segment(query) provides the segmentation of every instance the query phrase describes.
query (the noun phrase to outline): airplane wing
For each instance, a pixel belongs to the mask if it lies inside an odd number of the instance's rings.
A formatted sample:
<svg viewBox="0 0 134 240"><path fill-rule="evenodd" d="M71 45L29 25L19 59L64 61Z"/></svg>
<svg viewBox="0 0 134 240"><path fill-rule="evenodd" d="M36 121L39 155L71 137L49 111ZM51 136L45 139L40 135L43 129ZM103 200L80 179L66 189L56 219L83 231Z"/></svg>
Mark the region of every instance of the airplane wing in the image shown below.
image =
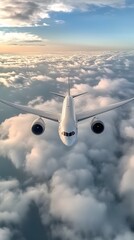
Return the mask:
<svg viewBox="0 0 134 240"><path fill-rule="evenodd" d="M76 118L78 122L79 122L92 117L97 115L100 114L110 111L126 104L134 100L134 96L133 98L123 101L109 105L110 106L101 107L97 109L81 113L76 114Z"/></svg>
<svg viewBox="0 0 134 240"><path fill-rule="evenodd" d="M36 115L56 122L59 122L60 116L58 113L51 113L36 109L26 106L13 103L6 101L2 99L0 99L0 102L5 104L9 106L25 112L28 113Z"/></svg>

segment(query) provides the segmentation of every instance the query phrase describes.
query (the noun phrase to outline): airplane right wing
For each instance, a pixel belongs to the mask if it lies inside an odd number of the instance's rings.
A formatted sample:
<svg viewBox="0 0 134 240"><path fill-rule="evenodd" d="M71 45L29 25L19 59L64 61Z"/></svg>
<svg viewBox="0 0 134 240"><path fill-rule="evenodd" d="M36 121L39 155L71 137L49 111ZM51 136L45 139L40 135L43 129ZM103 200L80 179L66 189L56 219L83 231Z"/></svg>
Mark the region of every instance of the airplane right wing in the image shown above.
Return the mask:
<svg viewBox="0 0 134 240"><path fill-rule="evenodd" d="M9 106L25 112L28 113L36 115L56 122L59 122L60 116L61 115L57 113L53 113L44 111L37 109L32 108L27 106L17 104L6 101L2 99L0 99L0 102L5 104Z"/></svg>
<svg viewBox="0 0 134 240"><path fill-rule="evenodd" d="M123 101L116 103L103 107L101 107L97 109L88 111L81 113L76 114L76 118L78 122L79 122L92 117L97 115L100 114L110 111L126 104L134 100L134 96L133 98L125 100L126 101Z"/></svg>

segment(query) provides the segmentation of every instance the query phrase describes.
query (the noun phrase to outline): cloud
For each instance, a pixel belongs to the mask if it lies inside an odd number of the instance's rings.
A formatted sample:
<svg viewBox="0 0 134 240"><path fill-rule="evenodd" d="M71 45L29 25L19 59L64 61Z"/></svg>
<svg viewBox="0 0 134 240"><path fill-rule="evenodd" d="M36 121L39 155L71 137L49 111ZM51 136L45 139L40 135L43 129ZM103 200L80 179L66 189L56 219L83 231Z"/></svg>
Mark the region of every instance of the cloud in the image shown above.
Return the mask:
<svg viewBox="0 0 134 240"><path fill-rule="evenodd" d="M17 45L22 44L24 45L39 44L46 42L47 40L40 37L38 35L27 33L10 32L0 31L0 43L5 44L5 43L8 44L15 45L13 44Z"/></svg>
<svg viewBox="0 0 134 240"><path fill-rule="evenodd" d="M60 82L67 82L68 78L69 77L57 77L57 79L56 80Z"/></svg>
<svg viewBox="0 0 134 240"><path fill-rule="evenodd" d="M115 238L115 240L132 240L134 236L134 234L129 232L126 232L121 235Z"/></svg>
<svg viewBox="0 0 134 240"><path fill-rule="evenodd" d="M2 222L7 224L10 223L19 224L19 223L27 211L28 205L27 200L29 199L25 199L25 198L19 189L19 183L16 181L18 180L11 180L7 181L1 181L0 184L1 190L0 197L1 201L0 210L0 220L1 224ZM24 206L24 210L23 208Z"/></svg>
<svg viewBox="0 0 134 240"><path fill-rule="evenodd" d="M22 189L20 183L15 179L11 179L13 180L4 180L0 181L0 203L1 201L0 208L0 222L1 226L6 226L2 228L0 228L0 239L9 240L13 238L13 239L19 236L19 239L24 239L22 231L20 227L22 223L26 218L32 202L34 202L38 206L43 208L43 211L45 211L45 207L47 203L47 189L45 184L39 185L38 184L34 187L25 187L24 185ZM47 214L46 214L44 218L44 220L48 221Z"/></svg>
<svg viewBox="0 0 134 240"><path fill-rule="evenodd" d="M9 180L9 181L2 180L0 183L0 191L2 191L6 189L7 190L8 188L8 190L17 188L18 186L18 181L14 179L13 180Z"/></svg>
<svg viewBox="0 0 134 240"><path fill-rule="evenodd" d="M68 13L74 11L75 9L82 10L87 10L89 9L91 5L100 6L122 7L129 5L123 0L114 0L110 1L104 0L95 0L97 1L89 0L83 0L85 1L80 0L76 2L76 1L65 0L61 1L45 1L40 0L35 3L34 1L28 1L24 0L23 2L18 0L14 2L10 1L12 0L6 0L3 4L2 0L0 2L1 7L0 12L0 26L6 27L10 26L11 27L33 26L44 25L45 27L45 19L50 18L50 12L63 12Z"/></svg>
<svg viewBox="0 0 134 240"><path fill-rule="evenodd" d="M10 240L12 236L12 235L11 231L7 228L2 228L4 229L0 228L0 236L1 240Z"/></svg>
<svg viewBox="0 0 134 240"><path fill-rule="evenodd" d="M104 222L105 215L106 211L106 207L105 204L98 201L95 198L90 192L91 191L86 190L82 192L79 192L77 188L71 189L69 185L69 188L67 183L65 183L66 178L73 178L72 174L65 171L60 171L53 177L52 182L51 204L50 211L53 216L55 216L64 221L68 221L72 223L77 230L81 231L85 230L87 232L94 229L95 228L93 227L102 229L101 223ZM63 183L63 175L65 179ZM74 170L74 174L77 173ZM81 175L78 176L81 177Z"/></svg>
<svg viewBox="0 0 134 240"><path fill-rule="evenodd" d="M123 90L127 88L128 88L128 92L129 91L130 85L130 83L128 83L127 79L123 78L119 78L111 79L102 78L96 86L94 86L94 89L98 91L98 92L100 91L104 92L107 91L107 93L110 92L112 93L113 91L114 95L116 91L118 91L123 94Z"/></svg>
<svg viewBox="0 0 134 240"><path fill-rule="evenodd" d="M71 12L72 12L73 9L74 8L68 5L63 4L65 3L54 3L48 7L49 11L58 12L68 12L66 13Z"/></svg>
<svg viewBox="0 0 134 240"><path fill-rule="evenodd" d="M63 1L65 2L72 5L73 6L77 8L86 10L91 7L90 6L90 5L99 6L105 6L118 7L125 6L125 1L123 0L124 1L119 0L121 1L113 0L115 1L99 0L94 1L92 0L83 0L85 1L78 0L77 3L74 1L73 2L69 0L65 1L67 0Z"/></svg>
<svg viewBox="0 0 134 240"><path fill-rule="evenodd" d="M0 17L1 26L5 26L3 27L10 26L17 26L15 27L22 26L29 26L37 24L39 24L40 20L44 19L49 18L49 15L46 10L46 6L47 2L45 3L42 2L44 1L38 1L40 2L36 3L32 1L31 2L24 0L26 1L21 2L19 1L13 2L9 0L5 0L7 1L3 4L2 0L0 3L2 7L0 12L1 18Z"/></svg>
<svg viewBox="0 0 134 240"><path fill-rule="evenodd" d="M20 114L12 118L4 106L4 110L9 118L5 120L1 123L0 134L0 154L3 161L8 158L21 175L21 181L15 179L1 179L0 184L1 196L0 214L0 222L4 222L4 226L10 231L10 224L13 224L15 229L21 232L21 236L25 239L25 233L19 227L28 217L32 201L36 205L41 220L49 239L66 239L70 240L75 239L80 240L84 239L99 240L109 239L110 240L124 240L133 239L134 201L133 175L134 171L133 157L134 153L133 147L134 131L134 123L133 125L134 111L133 104L129 104L115 111L100 115L98 118L104 121L105 127L105 132L98 136L91 132L90 119L80 124L78 129L79 133L78 143L73 147L68 149L61 142L58 135L58 124L45 120L46 130L44 134L40 137L34 136L31 132L31 124L36 117L29 114ZM10 57L5 56L1 58L1 77L8 80L13 77L13 81L1 86L1 91L6 89L11 100L12 98L28 105L41 109L61 111L62 105L61 100L48 94L48 90L66 92L67 86L65 79L70 78L71 90L72 94L89 90L89 94L80 97L75 100L76 111L81 111L109 104L119 100L125 99L133 96L134 89L133 82L133 64L134 56L130 53L101 53L96 55L50 56ZM17 114L12 109L12 115ZM29 223L26 226L31 229ZM29 85L25 84L26 80Z"/></svg>
<svg viewBox="0 0 134 240"><path fill-rule="evenodd" d="M2 77L0 77L0 82L1 84L7 86L5 87L10 87L12 86L18 88L18 87L22 87L22 84L24 88L25 87L29 85L29 84L26 77L25 77L23 73L16 74L15 72L11 72L10 74L10 72L6 75L2 75Z"/></svg>
<svg viewBox="0 0 134 240"><path fill-rule="evenodd" d="M41 81L47 81L52 80L52 78L48 76L41 75L37 75L37 76L32 77L32 80L38 81L36 80Z"/></svg>
<svg viewBox="0 0 134 240"><path fill-rule="evenodd" d="M55 20L55 23L58 24L64 24L66 22L63 20Z"/></svg>

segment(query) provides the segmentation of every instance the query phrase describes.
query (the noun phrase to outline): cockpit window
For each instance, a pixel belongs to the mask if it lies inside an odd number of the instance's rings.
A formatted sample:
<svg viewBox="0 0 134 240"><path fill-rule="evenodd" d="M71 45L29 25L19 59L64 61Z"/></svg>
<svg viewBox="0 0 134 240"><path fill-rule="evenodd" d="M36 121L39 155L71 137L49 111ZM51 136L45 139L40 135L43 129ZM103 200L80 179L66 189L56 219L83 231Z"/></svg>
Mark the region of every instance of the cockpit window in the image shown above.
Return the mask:
<svg viewBox="0 0 134 240"><path fill-rule="evenodd" d="M73 136L74 134L75 136L75 132L73 131L69 133L67 132L62 132L62 135L69 137Z"/></svg>

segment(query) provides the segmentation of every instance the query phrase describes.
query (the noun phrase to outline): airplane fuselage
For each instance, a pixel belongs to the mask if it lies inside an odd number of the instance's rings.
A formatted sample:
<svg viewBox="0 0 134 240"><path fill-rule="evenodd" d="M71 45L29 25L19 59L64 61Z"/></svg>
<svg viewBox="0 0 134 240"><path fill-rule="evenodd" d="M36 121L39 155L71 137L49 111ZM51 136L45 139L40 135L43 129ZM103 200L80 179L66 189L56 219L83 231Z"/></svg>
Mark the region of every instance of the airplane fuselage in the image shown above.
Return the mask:
<svg viewBox="0 0 134 240"><path fill-rule="evenodd" d="M77 140L77 123L75 111L74 102L73 97L69 95L67 95L64 100L63 103L61 118L59 124L59 135L62 142L67 146L71 146L75 144Z"/></svg>

